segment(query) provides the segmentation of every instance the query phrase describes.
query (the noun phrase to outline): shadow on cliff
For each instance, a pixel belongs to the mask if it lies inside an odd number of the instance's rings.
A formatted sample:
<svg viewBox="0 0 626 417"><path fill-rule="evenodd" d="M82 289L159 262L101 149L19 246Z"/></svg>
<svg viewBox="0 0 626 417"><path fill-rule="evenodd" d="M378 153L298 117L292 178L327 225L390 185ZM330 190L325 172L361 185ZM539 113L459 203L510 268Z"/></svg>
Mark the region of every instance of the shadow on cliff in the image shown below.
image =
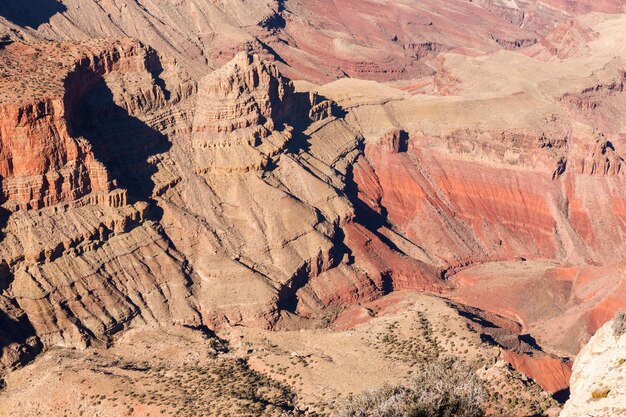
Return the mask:
<svg viewBox="0 0 626 417"><path fill-rule="evenodd" d="M11 212L0 206L0 240L1 242L3 238L4 240L5 233L4 231L8 224L8 221L11 214ZM3 204L5 202L5 198L0 193L0 204ZM0 179L0 185L1 183L1 177Z"/></svg>
<svg viewBox="0 0 626 417"><path fill-rule="evenodd" d="M387 237L379 231L382 229L388 229L393 231L393 226L388 219L386 207L380 205L380 212L375 211L365 202L359 198L359 186L354 177L353 168L352 166L347 170L345 195L353 205L355 212L355 216L354 221L363 226L371 232L380 240L392 250L402 255L406 255L402 250Z"/></svg>
<svg viewBox="0 0 626 417"><path fill-rule="evenodd" d="M297 154L303 152L308 152L310 148L310 138L305 132L316 121L311 118L310 112L313 107L308 93L294 92L286 104L280 108L272 118L281 124L285 123L293 127L292 138L289 142L287 148L288 153ZM345 117L347 113L342 107L334 103L331 108L331 117L341 119ZM319 95L317 98L317 103L328 101L326 97Z"/></svg>
<svg viewBox="0 0 626 417"><path fill-rule="evenodd" d="M49 22L50 18L56 14L65 12L68 8L57 0L2 0L0 3L0 16L4 17L8 20L20 26L25 27L37 28L43 24Z"/></svg>
<svg viewBox="0 0 626 417"><path fill-rule="evenodd" d="M17 358L18 363L24 364L30 361L41 351L42 347L40 340L35 338L36 334L32 325L24 315L18 318L11 317L0 308L0 357L4 348L17 343L21 348Z"/></svg>
<svg viewBox="0 0 626 417"><path fill-rule="evenodd" d="M165 152L172 147L166 136L146 124L115 103L113 93L100 76L76 101L67 105L69 123L72 137L83 137L90 142L95 157L104 164L118 187L128 190L128 203L140 201L153 202L153 192L155 184L151 177L157 172L156 163L149 162L152 156ZM161 217L157 207L152 203L151 208L153 217Z"/></svg>
<svg viewBox="0 0 626 417"><path fill-rule="evenodd" d="M309 152L311 148L310 137L306 132L317 120L310 112L312 104L308 93L294 93L287 105L280 109L274 118L282 124L288 124L293 127L292 138L288 143L286 151L291 154L298 155ZM404 254L393 242L381 233L379 229L391 226L387 219L385 210L380 214L371 209L367 204L358 198L358 186L353 177L351 167L346 174L346 190L336 190L344 194L351 202L355 208L355 222L370 230L374 235L392 249L399 253ZM279 292L277 306L281 310L296 314L299 302L299 293L308 283L310 279L310 265L303 265L292 277L288 284L282 287ZM353 262L354 258L351 248L345 244L345 231L337 224L333 240L334 248L331 250L336 267L347 255L348 262ZM381 277L381 290L383 294L388 294L394 290L391 274L385 273ZM342 119L346 117L347 111L335 103L330 108L330 118ZM301 166L312 175L319 178L318 173L308 169L305 163ZM318 95L317 104L327 101L326 97ZM358 150L363 151L363 144L361 139L356 146ZM270 164L266 170L275 170L276 164ZM323 182L324 178L320 178Z"/></svg>

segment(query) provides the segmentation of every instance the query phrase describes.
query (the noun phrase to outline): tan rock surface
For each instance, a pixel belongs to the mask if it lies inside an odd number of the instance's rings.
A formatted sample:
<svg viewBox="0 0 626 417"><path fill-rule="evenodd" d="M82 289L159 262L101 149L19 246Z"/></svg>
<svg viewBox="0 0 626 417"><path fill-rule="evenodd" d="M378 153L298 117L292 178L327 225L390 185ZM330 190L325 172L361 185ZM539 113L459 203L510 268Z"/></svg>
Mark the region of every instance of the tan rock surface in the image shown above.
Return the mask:
<svg viewBox="0 0 626 417"><path fill-rule="evenodd" d="M9 38L26 40L0 46L0 112L0 205L0 309L3 373L53 348L104 349L129 330L141 332L144 327L203 326L237 337L233 328L260 334L276 330L278 340L305 328L304 345L319 332L329 338L370 321L372 307L383 296L400 290L432 293L454 301L476 331L508 353L501 356L553 393L567 386L567 361L587 339L624 304L626 194L623 157L626 134L624 15L592 14L574 18L580 10L619 11L619 2L556 2L540 10L531 2L423 2L365 3L357 14L347 2L276 3L146 2L65 2L64 10L31 27L5 11ZM315 81L333 79L339 73L395 83L346 78L319 86L309 82L292 83L280 70ZM129 39L86 40L96 35L133 35L147 44ZM424 26L423 39L411 39L416 24ZM393 30L381 21L390 15L399 23ZM268 45L276 51L275 64L267 61ZM566 16L576 19L549 30ZM47 39L87 39L70 42L43 41ZM459 31L455 23L478 29Z"/></svg>
<svg viewBox="0 0 626 417"><path fill-rule="evenodd" d="M247 45L276 62L289 77L328 81L347 75L354 78L386 80L408 79L432 75L437 69L437 54L451 50L472 54L508 49L516 50L536 43L551 31L556 24L579 14L593 12L620 13L624 5L622 0L536 1L504 0L481 0L472 2L455 0L402 1L256 0L243 2L190 0L186 1L150 0L140 2L80 0L8 0L0 7L0 28L12 38L70 40L112 37L132 37L176 59L195 77L202 77L210 69L219 68Z"/></svg>

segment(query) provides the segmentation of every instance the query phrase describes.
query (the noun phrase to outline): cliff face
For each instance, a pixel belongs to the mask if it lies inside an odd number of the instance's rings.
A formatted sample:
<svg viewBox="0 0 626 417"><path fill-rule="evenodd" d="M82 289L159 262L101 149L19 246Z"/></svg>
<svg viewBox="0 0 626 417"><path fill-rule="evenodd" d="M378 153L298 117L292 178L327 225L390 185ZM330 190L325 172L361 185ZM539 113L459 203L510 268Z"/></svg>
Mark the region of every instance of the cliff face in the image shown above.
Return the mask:
<svg viewBox="0 0 626 417"><path fill-rule="evenodd" d="M205 77L200 83L193 126L193 146L195 150L197 170L205 172L218 170L227 171L237 170L241 171L258 170L268 164L269 158L283 149L292 137L293 126L283 124L290 111L294 116L308 110L296 107L293 85L279 74L277 68L262 61L257 57L241 52L229 64Z"/></svg>
<svg viewBox="0 0 626 417"><path fill-rule="evenodd" d="M626 391L623 381L626 375L626 320L623 313L603 325L580 352L574 364L573 373L571 380L571 395L559 417L573 417L590 415L602 417L622 416L626 411Z"/></svg>
<svg viewBox="0 0 626 417"><path fill-rule="evenodd" d="M2 108L3 124L1 133L2 143L2 164L0 168L3 198L9 210L40 208L73 201L89 194L106 194L115 188L115 182L96 154L102 151L99 144L84 137L86 120L81 116L85 111L82 100L105 77L121 73L132 74L144 73L150 76L149 61L155 53L130 40L103 42L101 46L72 44L44 44L27 45L16 43L3 49ZM121 103L123 109L131 114L163 106L165 101L163 90L153 83L147 91L138 96L140 103Z"/></svg>
<svg viewBox="0 0 626 417"><path fill-rule="evenodd" d="M3 339L2 364L9 366L29 358L43 348L51 346L86 346L104 341L131 321L148 323L183 322L195 323L198 317L192 302L188 301L188 272L180 255L170 248L157 223L147 218L148 209L145 203L128 204L127 189L117 188L118 164L109 164L113 156L120 164L134 161L136 149L152 149L155 135L144 135L134 147L118 147L116 152L98 139L114 140L117 129L126 129L127 136L150 130L134 114L144 114L165 107L165 93L151 75L153 52L134 41L123 40L76 44L13 44L0 51L3 62L11 64L3 67L3 124L0 136L2 154L3 238L0 244L2 272ZM85 118L93 101L102 109L97 116L105 120L108 111L119 111L125 116L109 121L118 123L103 133ZM136 84L138 78L148 80L142 92L120 88L120 77ZM99 90L112 80L118 81L117 88L125 93L114 98L110 89ZM124 121L138 128L129 130ZM123 136L126 144L134 142Z"/></svg>
<svg viewBox="0 0 626 417"><path fill-rule="evenodd" d="M2 116L4 123L2 137L3 165L1 169L3 201L7 201L16 208L26 209L46 207L64 201L70 201L93 192L107 193L112 187L106 171L102 165L95 161L88 144L72 140L67 133L67 126L64 122L64 107L61 99L43 99L17 106L13 104L2 106Z"/></svg>
<svg viewBox="0 0 626 417"><path fill-rule="evenodd" d="M459 96L425 99L355 80L343 80L322 87L319 91L338 103L364 136L364 152L353 168L358 201L372 226L393 242L395 249L438 268L455 288L449 297L508 318L523 325L521 331L531 333L544 348L565 356L573 356L595 331L623 305L624 290L622 206L624 201L622 167L623 128L618 118L603 116L608 113L579 110L586 108L564 100L573 90L592 97L598 103L609 103L612 114L621 114L624 100L619 81L623 74L620 58L574 75L564 68L575 61L540 65L544 74L534 79L535 60L520 58L518 65L524 65L522 80L513 68L502 71L498 66L515 55L502 53L498 58L461 58L450 54L443 62ZM545 386L566 387L568 378L565 366L555 361L552 370L531 371L548 363L526 364L515 358L516 365L542 377ZM617 20L605 22L600 29L591 17L578 23L591 33L622 37ZM598 40L593 36L583 47L596 54L607 39ZM528 83L539 82L541 90L528 89ZM559 77L577 81L566 86ZM485 91L492 91L498 98L486 98ZM530 299L519 294L533 294Z"/></svg>

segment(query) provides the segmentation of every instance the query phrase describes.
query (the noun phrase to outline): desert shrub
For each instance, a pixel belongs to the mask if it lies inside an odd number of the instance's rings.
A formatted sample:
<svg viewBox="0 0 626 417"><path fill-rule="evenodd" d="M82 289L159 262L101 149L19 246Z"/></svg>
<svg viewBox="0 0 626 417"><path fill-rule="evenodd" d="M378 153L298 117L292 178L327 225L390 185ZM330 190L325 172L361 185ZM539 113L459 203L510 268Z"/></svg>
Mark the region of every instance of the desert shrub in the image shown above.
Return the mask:
<svg viewBox="0 0 626 417"><path fill-rule="evenodd" d="M602 389L597 389L593 391L592 392L592 398L595 399L599 399L606 398L610 392L610 389L606 388L600 388Z"/></svg>
<svg viewBox="0 0 626 417"><path fill-rule="evenodd" d="M394 386L387 385L379 389L373 389L351 398L340 412L340 417L479 417L484 415L482 404L486 399L486 394L482 385L476 377L474 371L460 360L452 358L441 358L427 364L412 376L407 384Z"/></svg>
<svg viewBox="0 0 626 417"><path fill-rule="evenodd" d="M614 319L612 327L615 337L620 337L625 334L626 334L626 312L622 311L618 311Z"/></svg>

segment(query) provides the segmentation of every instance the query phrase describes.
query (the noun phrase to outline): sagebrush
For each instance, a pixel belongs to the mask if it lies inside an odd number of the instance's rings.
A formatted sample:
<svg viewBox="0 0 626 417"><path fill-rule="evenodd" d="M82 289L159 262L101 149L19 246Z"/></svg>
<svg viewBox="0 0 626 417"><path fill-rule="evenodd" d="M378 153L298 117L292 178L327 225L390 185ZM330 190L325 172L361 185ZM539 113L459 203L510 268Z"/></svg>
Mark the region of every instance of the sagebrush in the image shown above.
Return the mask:
<svg viewBox="0 0 626 417"><path fill-rule="evenodd" d="M460 360L452 358L442 358L425 365L423 369L413 374L407 384L392 386L388 385L378 389L369 390L349 400L340 413L340 417L480 417L485 415L482 405L486 399L485 390L472 369Z"/></svg>

